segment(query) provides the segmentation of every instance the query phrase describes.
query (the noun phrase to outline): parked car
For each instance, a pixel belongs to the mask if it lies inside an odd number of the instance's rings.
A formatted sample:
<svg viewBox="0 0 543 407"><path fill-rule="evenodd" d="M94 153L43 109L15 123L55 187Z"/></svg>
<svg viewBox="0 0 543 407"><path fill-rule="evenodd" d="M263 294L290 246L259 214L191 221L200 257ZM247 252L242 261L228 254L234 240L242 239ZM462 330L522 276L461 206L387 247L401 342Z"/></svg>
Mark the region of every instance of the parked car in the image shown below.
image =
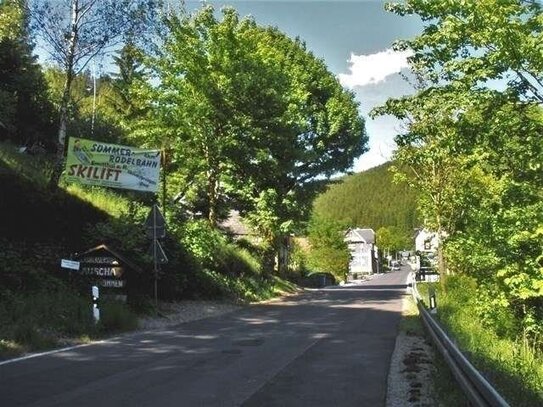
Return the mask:
<svg viewBox="0 0 543 407"><path fill-rule="evenodd" d="M397 261L393 260L392 262L391 260L391 270L394 271L400 270L400 263Z"/></svg>

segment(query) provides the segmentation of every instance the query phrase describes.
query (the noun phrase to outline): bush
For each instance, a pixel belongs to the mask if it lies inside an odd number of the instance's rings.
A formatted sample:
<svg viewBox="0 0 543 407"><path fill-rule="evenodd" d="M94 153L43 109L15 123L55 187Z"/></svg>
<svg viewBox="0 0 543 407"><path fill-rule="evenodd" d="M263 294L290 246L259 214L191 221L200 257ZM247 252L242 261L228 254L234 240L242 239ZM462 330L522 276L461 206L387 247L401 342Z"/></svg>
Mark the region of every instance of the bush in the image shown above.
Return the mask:
<svg viewBox="0 0 543 407"><path fill-rule="evenodd" d="M57 287L53 289L34 291L21 294L5 290L0 293L0 337L7 343L11 342L17 346L21 346L29 350L38 350L53 346L60 337L75 336L94 333L95 329L92 322L91 303L89 298L82 297L59 281L57 281Z"/></svg>
<svg viewBox="0 0 543 407"><path fill-rule="evenodd" d="M257 275L261 273L261 265L246 249L242 249L232 244L225 244L217 247L214 257L214 268L220 273L239 277L244 276Z"/></svg>
<svg viewBox="0 0 543 407"><path fill-rule="evenodd" d="M471 361L477 366L511 404L520 406L543 405L543 356L540 349L529 345L523 336L512 336L514 332L522 332L515 324L515 319L500 303L499 295L492 297L491 286L479 286L475 279L461 275L455 275L447 278L445 290L437 292L438 317L463 350L467 352ZM490 298L497 303L489 307L487 301Z"/></svg>
<svg viewBox="0 0 543 407"><path fill-rule="evenodd" d="M13 333L13 340L17 343L22 344L31 350L41 350L53 347L57 344L57 338L53 335L43 331L27 321L25 321L15 327Z"/></svg>
<svg viewBox="0 0 543 407"><path fill-rule="evenodd" d="M128 331L136 329L138 326L138 319L135 313L125 304L114 302L103 302L99 304L100 312L100 317L99 328L106 333L115 333Z"/></svg>

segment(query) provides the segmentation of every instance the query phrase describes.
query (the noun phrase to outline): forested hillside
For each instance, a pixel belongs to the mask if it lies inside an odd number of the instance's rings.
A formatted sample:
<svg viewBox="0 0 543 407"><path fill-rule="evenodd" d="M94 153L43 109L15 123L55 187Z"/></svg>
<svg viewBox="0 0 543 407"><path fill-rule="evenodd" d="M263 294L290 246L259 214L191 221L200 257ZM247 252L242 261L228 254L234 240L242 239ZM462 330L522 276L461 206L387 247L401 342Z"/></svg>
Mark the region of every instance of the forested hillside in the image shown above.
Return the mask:
<svg viewBox="0 0 543 407"><path fill-rule="evenodd" d="M419 226L416 210L416 189L409 188L406 183L395 183L393 174L390 170L392 163L387 163L364 172L346 176L330 183L326 189L315 199L308 227L308 237L311 244L311 255L309 259L309 267L315 270L330 272L339 280L343 279L348 267L350 256L344 238L345 231L351 227L371 228L376 232L378 245L382 251L392 252L411 248L413 244L413 229Z"/></svg>
<svg viewBox="0 0 543 407"><path fill-rule="evenodd" d="M388 170L392 164L388 163L363 172L347 176L331 184L326 191L317 197L314 204L314 216L320 216L338 221L354 227L367 227L372 228L376 231L382 227L396 227L405 233L411 233L419 224L416 214L416 191L404 184L393 183L393 174Z"/></svg>

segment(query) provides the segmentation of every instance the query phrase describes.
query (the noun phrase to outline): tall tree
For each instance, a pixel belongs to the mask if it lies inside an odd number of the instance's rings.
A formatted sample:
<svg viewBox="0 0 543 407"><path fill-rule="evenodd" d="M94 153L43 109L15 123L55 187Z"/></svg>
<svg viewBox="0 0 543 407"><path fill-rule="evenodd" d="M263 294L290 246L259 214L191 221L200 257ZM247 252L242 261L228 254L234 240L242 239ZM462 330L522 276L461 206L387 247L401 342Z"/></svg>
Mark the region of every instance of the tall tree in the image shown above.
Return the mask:
<svg viewBox="0 0 543 407"><path fill-rule="evenodd" d="M425 85L415 96L390 101L376 113L389 113L406 120L406 132L398 136L398 158L407 165L427 167L440 157L441 175L429 173L414 183L421 189L426 188L436 194L442 189L448 198L437 206L422 202L428 213L451 232L445 243L449 268L453 271L472 274L492 295L491 306L507 307L522 318L524 328L536 332L538 310L543 302L543 288L541 277L543 198L541 115L543 99L543 57L541 53L543 34L542 6L539 2L517 0L465 2L429 0L409 0L404 3L389 5L390 10L400 14L418 14L426 23L423 33L414 39L397 43L399 49L412 49L411 67Z"/></svg>
<svg viewBox="0 0 543 407"><path fill-rule="evenodd" d="M236 188L260 207L266 201L264 207L271 208L278 220L275 229L270 229L259 221L261 213L257 210L249 211L254 223L268 235L281 239L281 235L293 231L297 221L308 215L318 184L314 182L318 177L327 177L346 170L352 165L354 158L365 151L367 139L364 129L364 123L358 112L358 106L352 94L344 90L322 61L315 57L299 39L292 40L273 27L250 34L257 41L259 53L265 61L270 61L271 65L266 69L272 69L277 79L273 88L279 97L273 100L276 105L269 106L270 95L264 94L264 98L252 106L260 108L253 114L255 131L247 134L257 134L254 154L249 155L240 169L244 183ZM250 146L251 139L243 143Z"/></svg>
<svg viewBox="0 0 543 407"><path fill-rule="evenodd" d="M405 232L398 228L394 226L387 227L383 227L379 228L376 232L377 242L377 246L383 251L385 251L392 255L402 250L408 250L412 248L413 242L410 236L405 234Z"/></svg>
<svg viewBox="0 0 543 407"><path fill-rule="evenodd" d="M32 144L38 142L47 143L52 131L51 121L53 116L52 107L47 98L46 86L40 66L36 62L36 58L32 55L33 47L29 32L28 16L25 5L27 1L19 0L8 0L0 3L0 133L4 133L7 137L20 144Z"/></svg>
<svg viewBox="0 0 543 407"><path fill-rule="evenodd" d="M64 83L60 108L60 114L57 145L57 164L50 183L51 187L56 187L62 171L68 115L68 109L72 84L76 75L84 70L92 59L119 43L125 34L139 30L143 32L146 24L153 18L157 2L153 0L69 0L61 2L48 0L33 0L30 4L30 10L36 31L43 41L51 58L64 72Z"/></svg>
<svg viewBox="0 0 543 407"><path fill-rule="evenodd" d="M348 271L351 255L346 242L344 240L348 224L320 216L313 216L309 222L308 231L308 236L311 247L309 261L309 267L315 270L332 273L338 281L344 280Z"/></svg>
<svg viewBox="0 0 543 407"><path fill-rule="evenodd" d="M150 64L159 83L148 91L154 124L152 133L145 131L144 138L162 141L166 138L195 186L203 185L207 199L207 215L211 224L215 224L221 209L221 197L233 198L245 213L251 213L253 223L274 246L276 237L299 217L300 209L307 207L311 196L306 185L319 176L328 176L348 168L356 157L365 150L366 135L353 95L344 91L322 62L309 53L298 39L293 41L277 30L259 27L251 18L240 19L234 9L224 9L222 20L217 19L212 7L206 6L194 14L171 15L166 21L167 35L158 53Z"/></svg>

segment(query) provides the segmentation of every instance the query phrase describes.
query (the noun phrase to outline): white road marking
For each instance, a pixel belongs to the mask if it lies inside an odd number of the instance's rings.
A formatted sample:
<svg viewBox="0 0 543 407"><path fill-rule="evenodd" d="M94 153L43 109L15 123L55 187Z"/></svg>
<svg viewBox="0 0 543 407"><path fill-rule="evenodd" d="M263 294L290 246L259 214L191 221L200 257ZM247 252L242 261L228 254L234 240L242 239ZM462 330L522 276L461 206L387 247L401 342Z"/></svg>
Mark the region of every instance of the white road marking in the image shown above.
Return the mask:
<svg viewBox="0 0 543 407"><path fill-rule="evenodd" d="M105 341L98 341L94 342L85 344L76 345L59 349L55 349L55 350L32 354L0 362L0 366L25 360L37 357L45 356L58 353L89 346L97 344L107 342Z"/></svg>

